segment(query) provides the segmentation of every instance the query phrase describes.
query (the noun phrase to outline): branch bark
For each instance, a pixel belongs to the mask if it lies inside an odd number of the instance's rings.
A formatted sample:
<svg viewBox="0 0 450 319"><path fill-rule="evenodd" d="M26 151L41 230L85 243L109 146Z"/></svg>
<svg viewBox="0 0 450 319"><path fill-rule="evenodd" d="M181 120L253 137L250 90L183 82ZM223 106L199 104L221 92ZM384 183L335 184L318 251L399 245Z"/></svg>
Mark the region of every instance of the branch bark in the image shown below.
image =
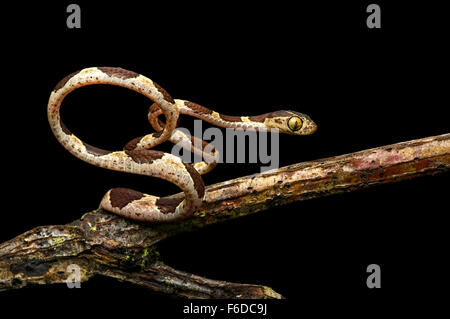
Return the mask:
<svg viewBox="0 0 450 319"><path fill-rule="evenodd" d="M130 221L100 210L93 211L66 225L37 227L0 245L0 290L5 290L24 287L28 284L42 284L65 283L68 276L67 266L74 263L81 268L81 281L85 281L96 275L102 275L134 283L163 293L190 298L283 298L267 286L241 284L212 280L173 269L162 262L154 245L160 241L181 232L190 231L215 223L246 215L291 202L357 190L374 185L388 183L416 177L448 171L450 167L450 133L438 136L425 138L376 148L349 154L292 165L260 174L243 177L209 186L206 190L204 207L191 218L177 223L165 224L143 224Z"/></svg>

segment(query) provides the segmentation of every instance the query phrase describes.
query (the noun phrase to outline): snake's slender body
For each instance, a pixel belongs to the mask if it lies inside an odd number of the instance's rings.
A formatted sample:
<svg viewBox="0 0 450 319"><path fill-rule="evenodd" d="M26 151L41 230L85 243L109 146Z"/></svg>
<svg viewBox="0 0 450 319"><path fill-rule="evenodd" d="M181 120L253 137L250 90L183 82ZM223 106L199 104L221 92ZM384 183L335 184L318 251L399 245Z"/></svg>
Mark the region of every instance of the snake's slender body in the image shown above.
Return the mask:
<svg viewBox="0 0 450 319"><path fill-rule="evenodd" d="M277 129L281 132L300 135L312 134L316 129L315 123L306 115L291 111L279 111L256 116L240 117L223 115L192 102L181 100L175 100L157 84L148 78L131 71L110 67L92 67L73 73L59 82L51 94L48 105L48 119L52 130L58 141L73 155L93 165L118 171L157 177L176 184L184 193L184 199L173 199L169 197L158 197L123 188L116 188L107 192L101 202L100 207L106 210L134 220L150 222L163 222L179 220L188 217L201 206L204 195L204 185L200 174L210 171L218 157L217 152L205 142L191 138L176 130L179 114L187 114L226 128L269 130ZM60 113L61 103L68 94L78 88L94 84L107 84L125 87L144 95L154 102L149 111L149 121L157 132L130 141L122 151L108 151L94 147L82 141L68 130L61 120ZM180 158L170 154L149 149L167 140L179 143L194 152L206 152L212 160L207 163L201 162L193 165L182 162ZM166 120L163 124L157 117L164 114Z"/></svg>

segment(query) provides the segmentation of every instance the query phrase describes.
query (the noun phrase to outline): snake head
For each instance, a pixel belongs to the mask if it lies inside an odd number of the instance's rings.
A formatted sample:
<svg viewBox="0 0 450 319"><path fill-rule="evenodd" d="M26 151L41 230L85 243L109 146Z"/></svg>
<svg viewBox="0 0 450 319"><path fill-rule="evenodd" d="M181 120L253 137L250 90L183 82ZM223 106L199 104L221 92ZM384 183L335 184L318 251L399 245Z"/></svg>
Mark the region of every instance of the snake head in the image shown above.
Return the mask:
<svg viewBox="0 0 450 319"><path fill-rule="evenodd" d="M287 111L283 110L281 111L277 111L267 114L263 124L269 129L278 129L282 133L296 135L309 135L314 133L317 129L317 125L308 115L300 113L293 111Z"/></svg>

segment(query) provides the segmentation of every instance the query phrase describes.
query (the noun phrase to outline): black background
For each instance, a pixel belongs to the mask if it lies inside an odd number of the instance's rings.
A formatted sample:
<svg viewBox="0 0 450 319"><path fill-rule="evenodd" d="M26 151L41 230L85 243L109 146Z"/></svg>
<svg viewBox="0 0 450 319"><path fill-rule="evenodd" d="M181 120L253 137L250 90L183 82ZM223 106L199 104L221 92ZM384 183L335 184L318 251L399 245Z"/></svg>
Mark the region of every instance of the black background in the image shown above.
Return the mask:
<svg viewBox="0 0 450 319"><path fill-rule="evenodd" d="M95 208L106 190L119 185L162 196L178 191L176 187L155 179L103 170L82 162L63 149L52 135L46 116L46 104L53 86L68 73L90 66L117 66L146 75L166 89L173 97L190 100L228 115L255 115L278 109L293 109L310 115L320 128L312 137L280 136L281 166L448 132L448 30L444 8L436 4L403 2L389 3L377 1L382 11L382 29L366 28L366 7L370 2L319 1L313 4L286 2L267 3L215 2L201 3L151 2L93 3L82 1L81 6L82 29L66 28L66 3L21 5L5 9L3 22L3 97L2 120L4 182L3 203L0 238L4 241L39 225L64 224ZM355 310L362 315L394 306L401 312L425 305L425 296L437 302L445 295L438 290L448 284L448 224L444 222L448 209L448 174L375 187L366 190L288 205L164 241L158 245L163 260L172 267L214 279L268 285L288 299L270 304L273 319L289 312L301 314L305 311L344 313ZM152 130L145 119L149 101L136 93L117 87L92 86L76 90L66 98L62 112L63 119L71 131L90 144L107 149L120 149L127 142ZM126 309L127 314L144 311L150 316L158 310L182 317L181 308L187 301L174 300L125 283L99 278L82 284L82 288L69 290L66 286L34 287L0 293L0 305L8 297L20 302L38 301L42 305L56 304L101 313ZM206 185L260 171L255 164L222 164L204 178ZM381 289L368 290L366 267L373 263L381 265ZM186 118L181 124L190 125L192 119ZM24 311L37 311L23 306Z"/></svg>

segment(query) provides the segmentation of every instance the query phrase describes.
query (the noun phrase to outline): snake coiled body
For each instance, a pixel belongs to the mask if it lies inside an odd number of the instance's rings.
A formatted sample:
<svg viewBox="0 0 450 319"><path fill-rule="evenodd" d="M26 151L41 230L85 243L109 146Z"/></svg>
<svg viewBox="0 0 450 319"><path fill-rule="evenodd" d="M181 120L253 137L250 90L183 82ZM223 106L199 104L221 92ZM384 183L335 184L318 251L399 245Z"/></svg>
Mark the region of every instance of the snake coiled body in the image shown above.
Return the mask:
<svg viewBox="0 0 450 319"><path fill-rule="evenodd" d="M315 123L306 115L291 111L278 111L261 115L244 117L226 116L194 103L182 100L175 100L160 86L145 76L124 69L111 67L91 67L71 74L60 81L51 93L48 104L48 119L52 130L58 141L71 153L82 160L94 165L112 170L161 178L177 185L184 193L184 198L159 197L124 188L115 188L107 191L99 206L106 210L137 221L156 222L175 221L189 216L202 205L205 190L203 181L200 175L211 170L218 158L217 152L205 142L198 143L195 138L186 136L176 129L180 113L196 117L222 127L242 129L271 130L276 129L285 133L301 135L312 134L316 129ZM95 84L104 84L120 86L133 90L146 96L155 103L149 109L149 121L157 132L131 140L122 151L107 151L87 144L71 133L61 120L60 109L63 100L69 93L78 88ZM178 143L195 152L206 152L211 159L208 163L203 162L192 165L184 162L178 157L171 154L149 149L167 140ZM161 115L165 115L165 124L157 118Z"/></svg>

